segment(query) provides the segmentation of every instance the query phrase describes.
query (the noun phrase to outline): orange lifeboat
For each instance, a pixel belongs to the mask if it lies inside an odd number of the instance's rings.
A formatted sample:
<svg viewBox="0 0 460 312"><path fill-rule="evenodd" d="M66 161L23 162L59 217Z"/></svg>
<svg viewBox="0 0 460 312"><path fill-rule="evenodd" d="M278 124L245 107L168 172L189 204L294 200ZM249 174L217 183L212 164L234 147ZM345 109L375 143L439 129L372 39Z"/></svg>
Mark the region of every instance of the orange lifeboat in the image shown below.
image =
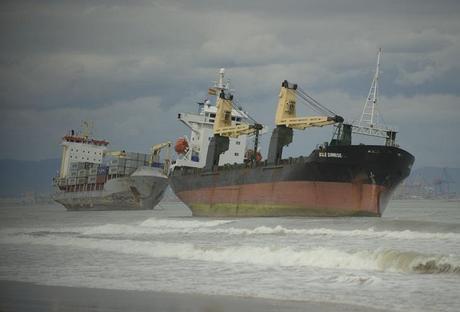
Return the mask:
<svg viewBox="0 0 460 312"><path fill-rule="evenodd" d="M186 154L189 149L189 146L187 140L184 138L182 137L178 139L177 140L175 144L175 152L178 154L182 154L180 155Z"/></svg>

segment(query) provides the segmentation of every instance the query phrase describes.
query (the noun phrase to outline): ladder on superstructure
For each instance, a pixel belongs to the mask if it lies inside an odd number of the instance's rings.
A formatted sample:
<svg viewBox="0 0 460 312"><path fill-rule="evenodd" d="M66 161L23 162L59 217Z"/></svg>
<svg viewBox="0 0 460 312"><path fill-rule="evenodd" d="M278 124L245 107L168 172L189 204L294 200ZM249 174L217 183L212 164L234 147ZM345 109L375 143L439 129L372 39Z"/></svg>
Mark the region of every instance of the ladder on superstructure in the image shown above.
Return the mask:
<svg viewBox="0 0 460 312"><path fill-rule="evenodd" d="M378 97L378 90L380 70L380 63L381 49L378 50L376 69L368 95L359 121L352 123L352 129L353 133L375 137L386 138L386 145L394 145L396 130L388 127L384 124L377 107Z"/></svg>

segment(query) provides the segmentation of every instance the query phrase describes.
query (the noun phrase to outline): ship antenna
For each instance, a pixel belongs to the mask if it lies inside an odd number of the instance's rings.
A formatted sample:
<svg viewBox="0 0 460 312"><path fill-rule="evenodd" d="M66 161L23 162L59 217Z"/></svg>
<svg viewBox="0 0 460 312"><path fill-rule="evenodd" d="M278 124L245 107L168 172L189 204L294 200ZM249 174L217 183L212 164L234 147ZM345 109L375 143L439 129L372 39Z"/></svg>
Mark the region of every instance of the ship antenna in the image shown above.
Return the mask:
<svg viewBox="0 0 460 312"><path fill-rule="evenodd" d="M86 121L82 121L82 136L87 139L92 135L93 123L94 122Z"/></svg>
<svg viewBox="0 0 460 312"><path fill-rule="evenodd" d="M223 89L224 89L224 81L225 69L223 68L221 68L219 72L219 79L218 86Z"/></svg>
<svg viewBox="0 0 460 312"><path fill-rule="evenodd" d="M220 68L219 73L219 79L215 84L215 86L217 89L224 90L228 89L228 82L227 85L224 81L225 73L225 68Z"/></svg>
<svg viewBox="0 0 460 312"><path fill-rule="evenodd" d="M382 50L380 47L377 56L376 70L371 85L366 101L363 108L361 116L358 122L353 122L353 133L376 137L387 138L387 145L394 145L396 130L388 127L384 123L382 118L379 113L377 108L379 91L380 61ZM381 123L379 119L382 119Z"/></svg>
<svg viewBox="0 0 460 312"><path fill-rule="evenodd" d="M374 118L376 114L376 107L378 96L378 88L380 69L380 65L381 47L378 52L376 69L375 73L369 92L366 102L363 109L361 117L359 122L360 124L367 123L370 127L374 127Z"/></svg>

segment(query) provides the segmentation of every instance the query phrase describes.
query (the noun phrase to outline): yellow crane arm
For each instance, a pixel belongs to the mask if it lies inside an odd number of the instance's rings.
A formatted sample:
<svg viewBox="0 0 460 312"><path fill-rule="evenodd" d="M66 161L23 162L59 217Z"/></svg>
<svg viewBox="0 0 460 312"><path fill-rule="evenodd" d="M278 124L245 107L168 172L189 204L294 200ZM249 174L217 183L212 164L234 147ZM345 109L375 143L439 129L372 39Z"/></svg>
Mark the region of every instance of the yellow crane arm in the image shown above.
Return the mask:
<svg viewBox="0 0 460 312"><path fill-rule="evenodd" d="M285 80L282 84L280 92L275 120L276 126L284 126L291 128L303 130L310 127L320 127L334 124L339 122L343 122L343 118L339 116L321 116L301 117L297 117L296 112L297 85L289 83Z"/></svg>
<svg viewBox="0 0 460 312"><path fill-rule="evenodd" d="M155 165L153 164L155 163L159 163L160 161L160 153L162 149L167 148L167 154L164 160L164 163L163 170L166 175L168 171L170 163L170 157L171 151L170 151L172 143L169 141L165 141L167 142L160 143L152 146L151 151L151 153L149 161L149 166Z"/></svg>
<svg viewBox="0 0 460 312"><path fill-rule="evenodd" d="M161 143L160 143L153 146L152 147L151 149L152 155L158 155L161 150L166 147L171 147L171 142L169 141Z"/></svg>
<svg viewBox="0 0 460 312"><path fill-rule="evenodd" d="M287 118L281 119L276 122L276 125L283 125L287 127L296 129L303 130L310 127L322 127L327 125L331 125L337 123L336 118L332 117L322 116L313 116L309 117L301 117Z"/></svg>
<svg viewBox="0 0 460 312"><path fill-rule="evenodd" d="M252 134L256 132L256 128L252 125L244 124L240 125L227 127L222 127L214 130L214 134L217 134L221 136L236 138L241 135L248 135Z"/></svg>
<svg viewBox="0 0 460 312"><path fill-rule="evenodd" d="M235 138L241 135L246 135L255 133L258 130L255 128L261 128L257 125L251 125L243 123L236 125L232 125L233 96L225 94L222 90L218 98L216 105L217 109L216 116L213 129L214 134L226 137L230 137Z"/></svg>

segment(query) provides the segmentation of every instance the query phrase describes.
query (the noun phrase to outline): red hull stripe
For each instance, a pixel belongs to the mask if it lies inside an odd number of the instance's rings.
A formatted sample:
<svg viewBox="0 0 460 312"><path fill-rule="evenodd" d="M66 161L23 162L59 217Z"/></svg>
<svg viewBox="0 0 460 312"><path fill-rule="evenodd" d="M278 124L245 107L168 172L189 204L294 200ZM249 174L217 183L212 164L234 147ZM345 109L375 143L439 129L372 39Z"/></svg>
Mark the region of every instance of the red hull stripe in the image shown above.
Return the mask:
<svg viewBox="0 0 460 312"><path fill-rule="evenodd" d="M178 197L191 208L204 205L211 207L223 204L228 205L262 207L266 206L277 207L280 211L284 208L291 208L320 211L324 210L326 215L336 214L341 215L354 215L358 214L369 215L380 215L385 207L380 207L381 195L387 195L383 186L366 184L327 182L291 181L285 182L250 184L210 188L205 188L188 191L177 192Z"/></svg>

